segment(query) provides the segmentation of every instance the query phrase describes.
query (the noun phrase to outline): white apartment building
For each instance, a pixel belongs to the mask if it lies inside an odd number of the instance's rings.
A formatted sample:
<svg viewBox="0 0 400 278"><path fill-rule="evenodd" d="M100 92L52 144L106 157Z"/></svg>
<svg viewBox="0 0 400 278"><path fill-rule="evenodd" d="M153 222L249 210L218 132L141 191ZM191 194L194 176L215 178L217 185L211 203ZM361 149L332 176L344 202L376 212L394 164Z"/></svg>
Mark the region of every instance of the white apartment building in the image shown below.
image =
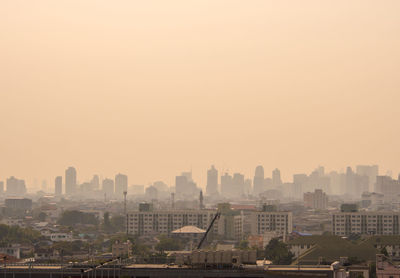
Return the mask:
<svg viewBox="0 0 400 278"><path fill-rule="evenodd" d="M150 234L165 234L169 235L173 231L186 226L194 226L206 230L217 212L216 210L171 210L167 211L137 211L128 213L127 217L128 229L129 234L145 235ZM223 235L240 240L245 234L263 234L266 232L276 231L280 234L287 234L292 232L292 212L281 212L253 211L246 215L242 214L230 217L222 215L220 219L215 222L212 231L215 234Z"/></svg>
<svg viewBox="0 0 400 278"><path fill-rule="evenodd" d="M332 216L332 233L335 235L344 236L348 236L351 234L360 234L383 235L399 235L399 220L400 212L385 212L377 211L375 212L346 212L334 213Z"/></svg>
<svg viewBox="0 0 400 278"><path fill-rule="evenodd" d="M263 234L267 232L275 231L281 234L288 234L292 232L293 225L292 218L292 212L275 211L271 212L269 211L254 211L251 216L251 234L254 235L259 234L257 235Z"/></svg>
<svg viewBox="0 0 400 278"><path fill-rule="evenodd" d="M130 234L144 235L153 233L158 234L169 234L173 231L186 226L195 226L201 229L207 229L216 213L216 210L171 210L167 211L141 211L131 212L127 214L128 232Z"/></svg>

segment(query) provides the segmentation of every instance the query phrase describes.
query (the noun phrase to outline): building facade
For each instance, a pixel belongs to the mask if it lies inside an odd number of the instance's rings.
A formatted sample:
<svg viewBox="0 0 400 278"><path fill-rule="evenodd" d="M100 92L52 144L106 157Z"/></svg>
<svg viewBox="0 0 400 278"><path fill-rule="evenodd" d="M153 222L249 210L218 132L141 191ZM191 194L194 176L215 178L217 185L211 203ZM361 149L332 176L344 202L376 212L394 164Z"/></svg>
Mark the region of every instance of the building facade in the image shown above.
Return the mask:
<svg viewBox="0 0 400 278"><path fill-rule="evenodd" d="M344 236L348 236L351 234L359 234L382 235L399 235L399 222L400 212L384 212L378 211L376 212L344 212L334 213L332 216L332 233L335 235Z"/></svg>

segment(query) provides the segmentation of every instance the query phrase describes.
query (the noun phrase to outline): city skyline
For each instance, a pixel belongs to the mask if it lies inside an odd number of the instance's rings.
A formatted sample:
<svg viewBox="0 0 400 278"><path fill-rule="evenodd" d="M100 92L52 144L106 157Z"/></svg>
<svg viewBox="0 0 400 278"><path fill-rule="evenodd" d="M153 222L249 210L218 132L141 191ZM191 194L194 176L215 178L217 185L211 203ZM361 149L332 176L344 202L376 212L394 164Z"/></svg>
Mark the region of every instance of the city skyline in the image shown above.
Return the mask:
<svg viewBox="0 0 400 278"><path fill-rule="evenodd" d="M400 1L337 1L333 3L310 0L288 4L284 1L259 1L249 4L238 1L204 1L196 4L179 1L127 1L117 4L105 1L62 1L18 2L7 0L1 2L0 16L1 59L0 72L0 178L4 181L6 175L25 177L30 184L34 178L51 180L71 164L80 169L80 176L87 180L96 172L109 177L120 171L142 184L152 180L166 180L169 184L179 172L194 168L194 178L203 185L203 172L211 163L250 175L256 165L261 164L267 169L280 168L284 180L293 173L304 172L321 164L330 170L361 163L376 164L395 173L400 172L400 159L397 140L399 133L395 123L400 116L399 76L398 71L400 42L398 34Z"/></svg>
<svg viewBox="0 0 400 278"><path fill-rule="evenodd" d="M223 183L227 181L223 178L231 178L226 185L228 189L234 189L235 186L233 182L235 177L242 176L243 181L241 187L248 187L245 181L250 181L251 191L255 194L261 193L265 188L265 181L274 188L282 187L285 183L291 183L296 182L296 177L304 175L309 175L322 170L324 175L330 176L331 173L344 174L348 173L349 169L354 173L358 173L362 175L369 176L369 181L366 185L370 190L374 191L374 182L370 179L374 176L387 176L396 179L400 177L400 173L394 173L390 171L384 171L378 164L360 164L343 167L339 169L326 169L326 167L320 165L304 172L294 173L286 179L282 177L280 168L275 168L268 172L262 165L257 165L253 170L253 174L247 174L240 170L232 171L228 169L222 169L213 164L204 171L198 175L193 175L193 169L172 175L172 182L165 182L168 180L158 180L154 179L146 183L139 183L130 177L128 182L129 175L118 172L113 175L105 176L98 173L92 173L89 178L81 178L78 167L70 166L65 169L65 173L61 176L55 176L52 180L40 179L35 179L35 184L31 184L23 177L16 177L24 182L28 192L33 193L32 190L43 190L46 192L53 192L55 188L59 187L61 182L62 188L62 192L71 194L79 191L82 185L90 185L91 190L101 190L104 183L109 187L111 181L115 192L120 195L130 187L143 185L146 188L161 183L170 188L176 187L177 179L184 176L185 180L182 185L182 189L189 187L191 182L197 188L201 189L204 193L208 192L223 191ZM368 172L370 167L377 167L372 175ZM210 189L207 187L209 175L213 176L210 183ZM344 188L331 188L331 190L340 192ZM15 179L15 176L11 175L0 181L4 182L11 177ZM204 184L199 182L195 176L201 176L200 180L204 180ZM274 181L274 173L279 179L279 181ZM324 181L320 184L323 188Z"/></svg>

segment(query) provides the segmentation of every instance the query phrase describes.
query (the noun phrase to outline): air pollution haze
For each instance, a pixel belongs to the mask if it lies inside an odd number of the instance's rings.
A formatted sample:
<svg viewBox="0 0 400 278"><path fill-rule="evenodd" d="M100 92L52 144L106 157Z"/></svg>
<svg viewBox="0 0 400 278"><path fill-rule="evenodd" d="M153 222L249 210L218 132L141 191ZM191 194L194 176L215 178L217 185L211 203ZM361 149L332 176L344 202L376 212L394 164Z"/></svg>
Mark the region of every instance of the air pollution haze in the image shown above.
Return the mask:
<svg viewBox="0 0 400 278"><path fill-rule="evenodd" d="M212 163L222 171L240 171L251 177L257 165L263 165L267 173L278 167L287 181L293 173L308 172L320 164L329 169L344 169L348 165L379 164L381 172L389 169L399 173L400 65L400 1L393 0L375 1L242 1L232 0L210 1L152 1L51 0L29 1L1 0L0 8L0 181L12 175L26 179L29 187L34 179L52 180L70 166L77 167L79 181L89 180L94 173L112 177L119 172L129 175L129 184L147 184L156 180L163 180L172 185L176 175L191 169L200 187L205 187L207 170Z"/></svg>

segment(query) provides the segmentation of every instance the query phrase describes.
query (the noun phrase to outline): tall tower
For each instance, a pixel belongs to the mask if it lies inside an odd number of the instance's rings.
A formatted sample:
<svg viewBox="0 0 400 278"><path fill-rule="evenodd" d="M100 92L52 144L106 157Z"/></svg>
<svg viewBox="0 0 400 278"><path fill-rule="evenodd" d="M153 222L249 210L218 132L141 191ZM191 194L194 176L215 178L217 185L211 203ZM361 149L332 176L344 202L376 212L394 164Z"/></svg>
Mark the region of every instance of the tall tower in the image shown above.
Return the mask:
<svg viewBox="0 0 400 278"><path fill-rule="evenodd" d="M210 169L207 172L207 179L206 192L208 196L218 195L218 170L215 169L214 165L212 165Z"/></svg>
<svg viewBox="0 0 400 278"><path fill-rule="evenodd" d="M264 182L264 170L263 166L260 165L256 167L255 172L253 183L253 194L256 195L257 195L265 191Z"/></svg>
<svg viewBox="0 0 400 278"><path fill-rule="evenodd" d="M62 176L57 176L55 179L55 195L57 196L61 196L62 194Z"/></svg>
<svg viewBox="0 0 400 278"><path fill-rule="evenodd" d="M281 176L280 171L279 169L275 169L272 173L272 183L275 188L280 187L282 184Z"/></svg>
<svg viewBox="0 0 400 278"><path fill-rule="evenodd" d="M118 173L115 177L115 194L117 197L118 198L122 198L123 192L127 191L128 179L129 178L125 175Z"/></svg>
<svg viewBox="0 0 400 278"><path fill-rule="evenodd" d="M65 192L68 196L69 195L76 193L77 181L77 176L76 169L73 167L69 167L65 172Z"/></svg>

